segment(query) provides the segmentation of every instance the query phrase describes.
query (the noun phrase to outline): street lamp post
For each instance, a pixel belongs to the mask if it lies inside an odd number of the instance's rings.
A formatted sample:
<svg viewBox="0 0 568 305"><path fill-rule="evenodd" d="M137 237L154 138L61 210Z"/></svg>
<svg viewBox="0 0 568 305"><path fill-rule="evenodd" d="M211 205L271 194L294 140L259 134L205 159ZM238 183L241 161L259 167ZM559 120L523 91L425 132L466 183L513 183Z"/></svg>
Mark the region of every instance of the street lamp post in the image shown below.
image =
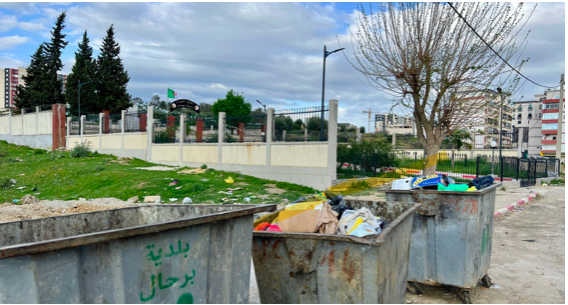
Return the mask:
<svg viewBox="0 0 568 305"><path fill-rule="evenodd" d="M325 83L325 78L326 58L331 54L345 49L343 48L337 49L331 52L327 52L326 45L324 45L323 69L322 86L322 97L321 108L321 112L320 141L324 141L324 103Z"/></svg>
<svg viewBox="0 0 568 305"><path fill-rule="evenodd" d="M498 144L494 141L491 141L490 146L491 144L492 150L492 151L491 174L494 175L494 155L495 149L497 145Z"/></svg>
<svg viewBox="0 0 568 305"><path fill-rule="evenodd" d="M92 81L87 82L83 83L82 84L78 78L78 111L79 121L81 117L80 108L81 110L80 105L80 96L81 86L92 82Z"/></svg>
<svg viewBox="0 0 568 305"><path fill-rule="evenodd" d="M502 90L499 86L497 89L497 90L500 94L501 99L500 110L500 125L499 144L499 160L501 160L502 154L502 141L503 123L503 102L504 102Z"/></svg>

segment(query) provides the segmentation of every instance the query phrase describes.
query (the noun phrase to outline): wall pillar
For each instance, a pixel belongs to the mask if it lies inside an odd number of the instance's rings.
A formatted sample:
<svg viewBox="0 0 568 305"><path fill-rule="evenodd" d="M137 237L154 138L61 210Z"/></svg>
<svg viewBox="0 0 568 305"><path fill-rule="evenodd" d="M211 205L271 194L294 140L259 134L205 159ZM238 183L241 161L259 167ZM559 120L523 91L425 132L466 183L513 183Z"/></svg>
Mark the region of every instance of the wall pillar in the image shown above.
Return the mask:
<svg viewBox="0 0 568 305"><path fill-rule="evenodd" d="M9 134L11 138L12 132L12 108L9 108Z"/></svg>
<svg viewBox="0 0 568 305"><path fill-rule="evenodd" d="M53 127L52 136L52 151L57 149L63 147L65 148L66 142L66 112L65 114L66 106L63 104L52 104L52 129Z"/></svg>
<svg viewBox="0 0 568 305"><path fill-rule="evenodd" d="M361 135L360 128L358 127L356 127L356 141L359 141L357 142L361 141Z"/></svg>
<svg viewBox="0 0 568 305"><path fill-rule="evenodd" d="M226 121L225 123L226 117L226 113L224 112L219 112L218 115L218 164L222 164L222 147L224 140Z"/></svg>
<svg viewBox="0 0 568 305"><path fill-rule="evenodd" d="M81 145L83 142L84 128L86 116L85 115L81 115L80 120L80 139Z"/></svg>
<svg viewBox="0 0 568 305"><path fill-rule="evenodd" d="M147 152L146 161L151 162L152 156L152 151L153 137L154 133L153 126L154 119L153 116L154 106L148 106L147 111L147 122L146 126L147 138Z"/></svg>
<svg viewBox="0 0 568 305"><path fill-rule="evenodd" d="M127 111L126 110L122 110L121 113L121 153L123 157L124 155L124 135L126 128L126 115Z"/></svg>
<svg viewBox="0 0 568 305"><path fill-rule="evenodd" d="M203 133L204 123L202 118L198 118L196 124L196 142L198 143L202 143L203 141Z"/></svg>
<svg viewBox="0 0 568 305"><path fill-rule="evenodd" d="M337 155L337 142L338 120L338 100L333 99L329 101L329 111L328 134L328 170L332 181L336 179ZM328 186L331 186L331 181L330 181Z"/></svg>
<svg viewBox="0 0 568 305"><path fill-rule="evenodd" d="M36 125L36 130L35 134L38 135L39 135L39 117L40 107L38 106L35 107L36 109L35 115L36 119L35 117Z"/></svg>
<svg viewBox="0 0 568 305"><path fill-rule="evenodd" d="M244 142L244 134L245 126L243 122L239 122L238 125L237 132L238 130L239 141L240 143Z"/></svg>
<svg viewBox="0 0 568 305"><path fill-rule="evenodd" d="M185 114L181 114L180 117L180 132L179 151L179 163L180 167L183 166L183 145L185 141L186 131L185 120L186 116Z"/></svg>
<svg viewBox="0 0 568 305"><path fill-rule="evenodd" d="M103 110L104 118L104 132L105 134L109 134L110 126L110 110Z"/></svg>
<svg viewBox="0 0 568 305"><path fill-rule="evenodd" d="M175 117L171 116L168 116L167 119L167 134L169 139L175 138Z"/></svg>
<svg viewBox="0 0 568 305"><path fill-rule="evenodd" d="M140 113L139 116L139 130L142 132L146 131L147 121L147 114L145 113Z"/></svg>
<svg viewBox="0 0 568 305"><path fill-rule="evenodd" d="M274 108L269 108L267 109L266 140L266 167L270 168L271 164L271 146L273 141L274 119L274 112L275 112Z"/></svg>
<svg viewBox="0 0 568 305"><path fill-rule="evenodd" d="M104 113L99 113L99 149L102 149L102 139L103 125L104 117L105 117Z"/></svg>

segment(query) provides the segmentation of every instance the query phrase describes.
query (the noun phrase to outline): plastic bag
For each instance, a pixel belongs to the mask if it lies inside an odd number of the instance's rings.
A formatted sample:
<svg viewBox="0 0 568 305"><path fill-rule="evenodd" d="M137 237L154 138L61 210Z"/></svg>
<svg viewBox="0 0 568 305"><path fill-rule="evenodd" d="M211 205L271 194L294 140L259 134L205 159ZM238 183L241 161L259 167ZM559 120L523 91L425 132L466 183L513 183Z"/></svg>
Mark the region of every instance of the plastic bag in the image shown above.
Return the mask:
<svg viewBox="0 0 568 305"><path fill-rule="evenodd" d="M473 179L468 185L471 187L471 186L475 186L477 189L478 190L488 187L492 185L494 181L493 177L489 176L484 176L486 177L481 177Z"/></svg>
<svg viewBox="0 0 568 305"><path fill-rule="evenodd" d="M438 186L438 190L441 191L467 191L469 187L467 184L450 184L447 186L442 185L444 184L439 183Z"/></svg>
<svg viewBox="0 0 568 305"><path fill-rule="evenodd" d="M344 212L343 216L339 222L339 227L337 233L347 235L348 233L356 223L358 218L361 218L361 223L365 223L369 224L374 231L379 225L375 217L372 213L368 208L362 208L354 212L348 210Z"/></svg>

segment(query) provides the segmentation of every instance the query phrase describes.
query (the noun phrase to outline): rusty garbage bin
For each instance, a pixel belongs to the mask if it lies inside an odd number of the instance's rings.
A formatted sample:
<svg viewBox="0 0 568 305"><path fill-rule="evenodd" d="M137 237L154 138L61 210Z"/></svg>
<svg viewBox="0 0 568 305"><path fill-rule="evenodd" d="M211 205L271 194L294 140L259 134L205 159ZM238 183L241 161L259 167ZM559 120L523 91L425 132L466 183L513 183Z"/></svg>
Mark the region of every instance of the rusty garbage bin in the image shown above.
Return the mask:
<svg viewBox="0 0 568 305"><path fill-rule="evenodd" d="M409 291L416 293L421 293L421 289L415 282L431 285L447 285L461 288L461 297L464 303L471 303L469 292L480 282L487 287L491 285L487 272L490 266L494 217L494 208L496 191L503 183L494 183L483 190L462 192L456 191L421 190L386 190L386 201L395 201L414 202L422 204L414 215L412 230L408 273Z"/></svg>
<svg viewBox="0 0 568 305"><path fill-rule="evenodd" d="M405 299L410 237L413 215L419 204L398 202L381 202L345 200L346 205L358 209L366 206L375 215L385 216L390 223L380 234L365 238L343 235L256 231L253 234L253 261L261 302L277 304L286 303L375 303L404 303Z"/></svg>

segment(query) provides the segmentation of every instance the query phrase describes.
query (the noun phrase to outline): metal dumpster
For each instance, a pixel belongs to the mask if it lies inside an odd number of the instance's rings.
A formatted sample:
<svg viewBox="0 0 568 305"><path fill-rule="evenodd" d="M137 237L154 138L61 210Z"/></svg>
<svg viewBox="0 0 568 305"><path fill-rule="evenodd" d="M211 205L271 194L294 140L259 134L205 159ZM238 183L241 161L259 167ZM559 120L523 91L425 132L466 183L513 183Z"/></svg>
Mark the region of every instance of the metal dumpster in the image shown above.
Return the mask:
<svg viewBox="0 0 568 305"><path fill-rule="evenodd" d="M380 234L363 238L341 235L276 232L253 232L253 261L261 302L274 304L289 303L404 303L411 227L413 219L412 215L419 204L412 203L357 201L346 201L346 205L356 208L367 207L376 215L385 216L390 223Z"/></svg>
<svg viewBox="0 0 568 305"><path fill-rule="evenodd" d="M502 183L495 183L490 186L479 191L467 192L427 190L386 190L386 200L391 201L417 202L421 204L414 216L411 240L408 279L411 291L421 293L419 287L412 282L417 282L430 285L449 285L462 288L461 297L465 303L471 303L469 292L480 280L485 286L490 286L490 280L486 273L490 266L494 217L494 208L496 189L501 187Z"/></svg>
<svg viewBox="0 0 568 305"><path fill-rule="evenodd" d="M0 303L248 303L253 214L276 209L274 205L149 205L143 206L6 223L0 225Z"/></svg>

